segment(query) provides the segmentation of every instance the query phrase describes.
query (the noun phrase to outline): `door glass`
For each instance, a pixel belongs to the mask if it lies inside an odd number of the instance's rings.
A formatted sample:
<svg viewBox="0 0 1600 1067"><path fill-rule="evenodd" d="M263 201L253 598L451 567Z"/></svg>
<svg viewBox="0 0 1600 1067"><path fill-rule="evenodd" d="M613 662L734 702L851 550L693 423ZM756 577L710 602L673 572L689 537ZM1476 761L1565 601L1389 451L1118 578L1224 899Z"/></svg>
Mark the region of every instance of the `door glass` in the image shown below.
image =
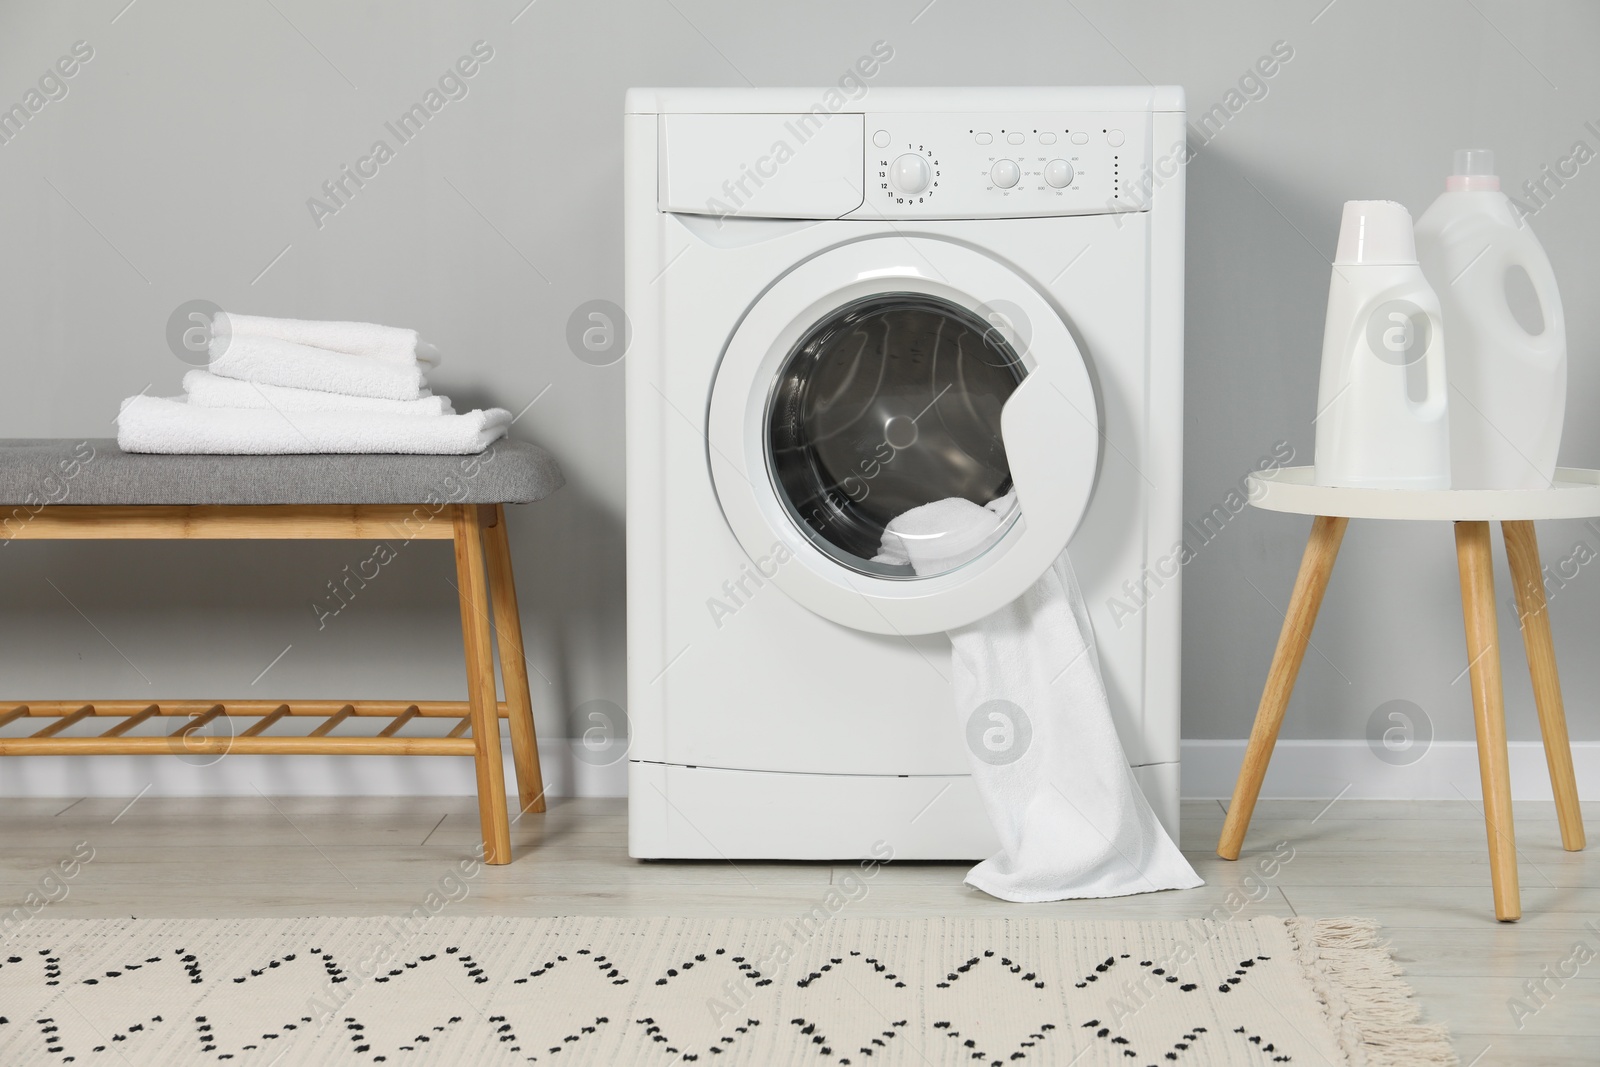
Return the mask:
<svg viewBox="0 0 1600 1067"><path fill-rule="evenodd" d="M767 425L770 473L779 496L799 528L828 555L858 572L881 577L914 578L949 572L979 555L1003 537L1019 515L1001 432L1001 412L1026 370L1002 333L959 304L922 294L890 292L845 305L812 327L786 359L769 399Z"/></svg>

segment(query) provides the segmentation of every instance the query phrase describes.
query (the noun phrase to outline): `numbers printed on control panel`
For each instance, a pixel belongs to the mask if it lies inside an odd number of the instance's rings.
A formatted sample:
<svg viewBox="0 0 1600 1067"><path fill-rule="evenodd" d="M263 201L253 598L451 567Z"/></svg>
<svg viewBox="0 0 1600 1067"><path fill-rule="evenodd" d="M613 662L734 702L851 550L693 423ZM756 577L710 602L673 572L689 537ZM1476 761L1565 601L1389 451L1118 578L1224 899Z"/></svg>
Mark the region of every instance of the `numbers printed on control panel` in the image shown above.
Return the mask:
<svg viewBox="0 0 1600 1067"><path fill-rule="evenodd" d="M897 204L924 203L931 199L940 183L940 161L923 145L906 144L907 151L893 159L879 159L880 188L888 199Z"/></svg>
<svg viewBox="0 0 1600 1067"><path fill-rule="evenodd" d="M1126 209L1126 176L1138 169L1144 135L1122 116L1039 115L1035 117L966 115L958 128L929 128L926 120L877 115L883 126L867 142L877 167L876 181L881 204L914 210L940 196L929 218L969 209L982 211L985 200L999 213L1067 212ZM943 186L943 168L946 163L955 168L955 186ZM904 138L912 129L929 139L925 142ZM906 127L897 139L892 132L894 124Z"/></svg>

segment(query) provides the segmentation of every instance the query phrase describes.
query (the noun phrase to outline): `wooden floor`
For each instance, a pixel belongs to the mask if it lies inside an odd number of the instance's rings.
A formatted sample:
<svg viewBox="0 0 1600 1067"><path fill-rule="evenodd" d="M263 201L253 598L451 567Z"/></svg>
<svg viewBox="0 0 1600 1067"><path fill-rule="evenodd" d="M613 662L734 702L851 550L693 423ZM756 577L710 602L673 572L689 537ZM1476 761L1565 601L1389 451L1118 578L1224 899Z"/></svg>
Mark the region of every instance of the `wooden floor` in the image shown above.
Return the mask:
<svg viewBox="0 0 1600 1067"><path fill-rule="evenodd" d="M1600 845L1576 854L1562 852L1552 804L1516 805L1524 918L1514 925L1493 922L1483 822L1469 802L1262 801L1239 862L1220 861L1212 854L1225 811L1218 801L1188 801L1184 806L1183 845L1207 884L1201 889L1099 901L1020 906L994 900L960 884L965 865L899 862L887 865L843 914L863 917L947 914L1176 919L1238 908L1236 915L1367 916L1382 922L1431 1019L1451 1028L1463 1064L1590 1065L1600 1063ZM285 916L402 913L414 908L479 841L475 804L468 798L144 799L0 799L0 910L19 906L81 841L94 850L43 917ZM626 857L626 806L622 800L554 801L548 814L526 816L513 827L515 863L485 870L445 915L786 915L809 911L844 867L822 863L636 862ZM1582 942L1595 956L1559 985L1546 976L1571 972L1574 947ZM1584 804L1591 837L1600 834L1600 803ZM1276 850L1290 859L1267 877L1259 865ZM1524 988L1528 980L1545 980L1543 1005ZM1518 1020L1513 1013L1515 999L1537 1011Z"/></svg>

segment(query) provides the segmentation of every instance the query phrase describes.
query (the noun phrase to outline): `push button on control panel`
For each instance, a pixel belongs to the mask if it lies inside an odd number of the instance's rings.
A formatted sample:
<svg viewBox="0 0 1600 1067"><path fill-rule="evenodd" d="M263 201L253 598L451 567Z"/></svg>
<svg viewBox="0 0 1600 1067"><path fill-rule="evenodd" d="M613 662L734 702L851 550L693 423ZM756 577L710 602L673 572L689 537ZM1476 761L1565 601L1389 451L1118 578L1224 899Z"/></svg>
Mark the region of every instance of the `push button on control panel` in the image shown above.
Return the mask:
<svg viewBox="0 0 1600 1067"><path fill-rule="evenodd" d="M1123 131L1116 129L1109 131L1107 135L1107 143L1112 147L1119 147L1124 144L1125 138Z"/></svg>
<svg viewBox="0 0 1600 1067"><path fill-rule="evenodd" d="M986 132L981 132L976 134L976 143L980 145L990 145L993 141L993 134Z"/></svg>
<svg viewBox="0 0 1600 1067"><path fill-rule="evenodd" d="M1056 135L1051 132L1044 132L1039 134L1039 143L1046 145L1051 145L1056 143L1057 139Z"/></svg>
<svg viewBox="0 0 1600 1067"><path fill-rule="evenodd" d="M1014 187L1020 179L1020 167L1015 161L1008 159L1003 159L995 162L991 168L990 174L991 180L996 187L1007 189Z"/></svg>
<svg viewBox="0 0 1600 1067"><path fill-rule="evenodd" d="M878 130L873 136L873 143L877 148L886 148L891 143L891 136L887 130Z"/></svg>
<svg viewBox="0 0 1600 1067"><path fill-rule="evenodd" d="M1073 144L1080 145L1087 144L1089 139L1087 132L1081 131L1077 131L1070 134L1070 139Z"/></svg>
<svg viewBox="0 0 1600 1067"><path fill-rule="evenodd" d="M1013 145L1019 145L1025 142L1025 135L1019 132L1012 132L1007 135L1007 142Z"/></svg>

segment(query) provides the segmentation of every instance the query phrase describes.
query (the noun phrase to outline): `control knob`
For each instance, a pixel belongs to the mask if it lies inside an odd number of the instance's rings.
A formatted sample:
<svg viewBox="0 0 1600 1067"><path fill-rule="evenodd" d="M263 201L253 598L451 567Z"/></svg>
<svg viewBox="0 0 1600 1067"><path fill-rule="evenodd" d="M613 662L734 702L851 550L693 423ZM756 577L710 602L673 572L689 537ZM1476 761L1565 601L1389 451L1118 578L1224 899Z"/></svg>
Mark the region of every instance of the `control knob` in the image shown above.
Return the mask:
<svg viewBox="0 0 1600 1067"><path fill-rule="evenodd" d="M907 194L917 194L928 188L931 178L931 171L927 158L915 153L905 153L896 158L890 166L890 183L898 190Z"/></svg>
<svg viewBox="0 0 1600 1067"><path fill-rule="evenodd" d="M1014 187L1020 179L1020 169L1018 164L1010 159L1002 159L995 162L991 168L990 176L993 184L998 188L1007 189Z"/></svg>

